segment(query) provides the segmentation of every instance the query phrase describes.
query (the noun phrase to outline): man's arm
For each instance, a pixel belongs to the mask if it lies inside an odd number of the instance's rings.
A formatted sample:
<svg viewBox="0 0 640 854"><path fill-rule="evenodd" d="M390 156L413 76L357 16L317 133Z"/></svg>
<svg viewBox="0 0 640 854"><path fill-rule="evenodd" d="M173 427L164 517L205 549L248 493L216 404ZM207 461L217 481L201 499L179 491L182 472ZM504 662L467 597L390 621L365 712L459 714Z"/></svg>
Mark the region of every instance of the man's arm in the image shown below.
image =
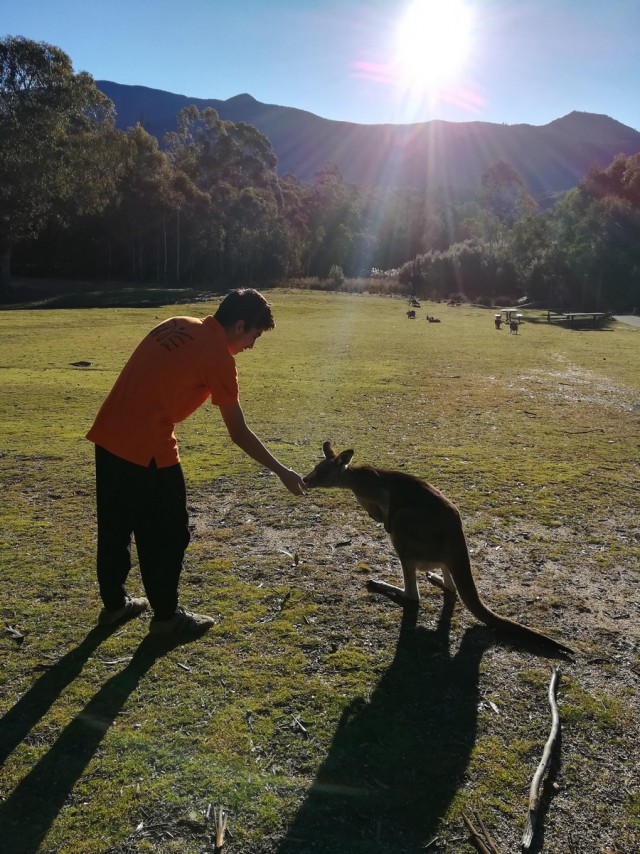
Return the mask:
<svg viewBox="0 0 640 854"><path fill-rule="evenodd" d="M269 469L277 475L288 490L295 495L301 495L304 490L304 484L300 475L280 463L267 449L246 423L243 411L239 403L220 406L220 411L231 440L255 461Z"/></svg>

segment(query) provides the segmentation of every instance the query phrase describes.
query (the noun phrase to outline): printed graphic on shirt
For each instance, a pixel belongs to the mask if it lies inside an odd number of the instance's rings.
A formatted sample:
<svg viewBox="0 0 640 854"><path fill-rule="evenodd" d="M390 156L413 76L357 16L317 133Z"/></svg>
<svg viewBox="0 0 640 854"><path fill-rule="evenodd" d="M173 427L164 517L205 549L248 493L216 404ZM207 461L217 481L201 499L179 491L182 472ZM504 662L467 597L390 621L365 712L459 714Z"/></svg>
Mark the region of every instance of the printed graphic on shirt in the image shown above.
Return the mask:
<svg viewBox="0 0 640 854"><path fill-rule="evenodd" d="M178 319L174 318L162 324L155 329L151 331L150 335L154 337L156 341L170 352L193 338L186 330L185 326L181 324Z"/></svg>

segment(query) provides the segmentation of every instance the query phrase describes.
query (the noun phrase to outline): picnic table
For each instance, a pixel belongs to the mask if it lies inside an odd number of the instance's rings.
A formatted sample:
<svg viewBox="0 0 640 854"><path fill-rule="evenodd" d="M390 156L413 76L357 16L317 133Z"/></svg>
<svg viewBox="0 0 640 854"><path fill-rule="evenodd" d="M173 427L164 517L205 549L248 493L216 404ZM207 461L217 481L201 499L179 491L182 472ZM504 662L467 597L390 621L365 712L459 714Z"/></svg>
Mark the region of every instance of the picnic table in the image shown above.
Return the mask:
<svg viewBox="0 0 640 854"><path fill-rule="evenodd" d="M577 322L582 322L591 319L593 327L595 328L607 318L608 314L605 312L565 312L563 315L569 326L573 326Z"/></svg>
<svg viewBox="0 0 640 854"><path fill-rule="evenodd" d="M501 313L505 315L505 322L509 324L512 320L516 320L519 323L524 320L524 315L515 308L505 308L501 310Z"/></svg>

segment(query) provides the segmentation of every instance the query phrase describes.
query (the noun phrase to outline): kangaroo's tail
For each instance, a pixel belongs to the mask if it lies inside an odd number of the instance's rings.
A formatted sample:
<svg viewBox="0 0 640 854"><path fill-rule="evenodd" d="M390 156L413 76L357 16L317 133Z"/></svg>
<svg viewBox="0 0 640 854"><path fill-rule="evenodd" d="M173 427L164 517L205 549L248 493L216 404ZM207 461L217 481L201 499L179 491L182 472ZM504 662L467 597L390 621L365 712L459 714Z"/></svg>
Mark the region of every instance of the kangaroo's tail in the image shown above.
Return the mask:
<svg viewBox="0 0 640 854"><path fill-rule="evenodd" d="M576 654L573 649L535 629L528 627L506 617L501 616L490 609L481 598L476 586L472 571L467 547L463 537L455 554L451 556L451 562L455 567L455 574L451 573L456 586L458 596L473 616L489 627L513 639L540 645L556 652L572 655Z"/></svg>
<svg viewBox="0 0 640 854"><path fill-rule="evenodd" d="M540 645L555 652L571 655L575 655L575 651L570 647L536 629L526 626L508 618L499 615L484 606L483 610L484 616L474 615L488 626L515 640Z"/></svg>

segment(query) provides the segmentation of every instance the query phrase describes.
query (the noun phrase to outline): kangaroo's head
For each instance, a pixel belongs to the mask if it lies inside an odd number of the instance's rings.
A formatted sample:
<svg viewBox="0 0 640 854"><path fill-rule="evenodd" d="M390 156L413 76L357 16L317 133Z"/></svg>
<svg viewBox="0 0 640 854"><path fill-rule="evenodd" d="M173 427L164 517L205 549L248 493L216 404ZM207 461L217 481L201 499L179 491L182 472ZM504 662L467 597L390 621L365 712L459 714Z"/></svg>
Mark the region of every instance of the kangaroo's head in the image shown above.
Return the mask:
<svg viewBox="0 0 640 854"><path fill-rule="evenodd" d="M345 450L338 454L335 453L329 441L325 441L323 444L324 459L307 475L303 479L308 488L329 488L342 486L341 477L353 457L354 450Z"/></svg>

